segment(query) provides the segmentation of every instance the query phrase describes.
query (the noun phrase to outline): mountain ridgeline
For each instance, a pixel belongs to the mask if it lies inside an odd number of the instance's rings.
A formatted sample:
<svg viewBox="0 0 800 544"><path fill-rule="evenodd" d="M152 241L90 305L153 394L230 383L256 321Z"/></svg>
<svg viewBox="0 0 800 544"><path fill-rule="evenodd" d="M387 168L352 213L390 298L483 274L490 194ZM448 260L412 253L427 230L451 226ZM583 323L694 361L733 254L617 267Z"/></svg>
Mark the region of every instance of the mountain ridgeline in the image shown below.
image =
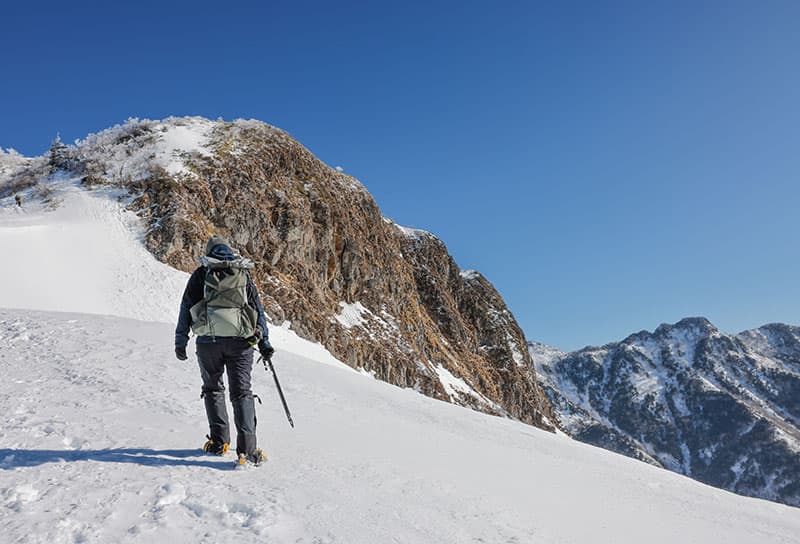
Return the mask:
<svg viewBox="0 0 800 544"><path fill-rule="evenodd" d="M5 192L39 187L45 193L48 179L71 176L87 187L120 187L128 195L126 205L140 216L147 227L144 244L160 260L187 273L194 269L208 236L215 232L228 238L236 249L257 264L253 276L261 291L266 312L274 323L291 322L291 328L303 337L320 343L341 360L384 381L492 414L504 415L553 431L551 405L539 386L522 331L498 292L478 272L462 272L439 239L428 232L401 227L383 216L372 196L357 180L321 162L285 132L258 121L213 122L202 118L172 118L162 121L132 120L67 146L57 141L48 156L26 160L6 154L4 163L8 180Z"/></svg>
<svg viewBox="0 0 800 544"><path fill-rule="evenodd" d="M772 324L736 335L723 334L704 318L687 318L673 325L662 325L652 333L642 331L619 342L565 354L536 343L529 344L539 376L565 430L574 438L675 471L706 483L742 494L800 506L800 327Z"/></svg>

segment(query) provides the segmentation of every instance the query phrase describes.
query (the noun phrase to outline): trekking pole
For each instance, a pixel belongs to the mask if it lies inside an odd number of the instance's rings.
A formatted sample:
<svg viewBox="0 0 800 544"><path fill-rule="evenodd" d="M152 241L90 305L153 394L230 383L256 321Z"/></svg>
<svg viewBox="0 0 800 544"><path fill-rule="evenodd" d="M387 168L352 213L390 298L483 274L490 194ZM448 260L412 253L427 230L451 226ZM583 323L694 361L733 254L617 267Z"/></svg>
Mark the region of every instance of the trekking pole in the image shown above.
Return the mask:
<svg viewBox="0 0 800 544"><path fill-rule="evenodd" d="M265 358L261 355L260 359L263 363L266 371L272 373L276 386L278 392L284 408L286 415L291 427L294 428L293 420L275 370L270 357L270 358Z"/></svg>

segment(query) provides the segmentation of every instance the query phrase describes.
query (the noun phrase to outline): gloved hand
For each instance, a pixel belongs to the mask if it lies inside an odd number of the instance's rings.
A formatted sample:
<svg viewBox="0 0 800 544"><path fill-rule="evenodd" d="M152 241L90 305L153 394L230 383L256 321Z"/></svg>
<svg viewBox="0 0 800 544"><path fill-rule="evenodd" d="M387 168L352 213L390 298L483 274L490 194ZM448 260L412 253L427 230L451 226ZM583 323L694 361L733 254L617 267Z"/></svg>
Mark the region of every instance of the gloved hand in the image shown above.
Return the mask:
<svg viewBox="0 0 800 544"><path fill-rule="evenodd" d="M273 355L275 351L268 341L263 339L258 342L258 348L261 355L265 359L270 359L272 355Z"/></svg>
<svg viewBox="0 0 800 544"><path fill-rule="evenodd" d="M187 360L186 347L184 346L175 346L175 354L177 359L183 361Z"/></svg>

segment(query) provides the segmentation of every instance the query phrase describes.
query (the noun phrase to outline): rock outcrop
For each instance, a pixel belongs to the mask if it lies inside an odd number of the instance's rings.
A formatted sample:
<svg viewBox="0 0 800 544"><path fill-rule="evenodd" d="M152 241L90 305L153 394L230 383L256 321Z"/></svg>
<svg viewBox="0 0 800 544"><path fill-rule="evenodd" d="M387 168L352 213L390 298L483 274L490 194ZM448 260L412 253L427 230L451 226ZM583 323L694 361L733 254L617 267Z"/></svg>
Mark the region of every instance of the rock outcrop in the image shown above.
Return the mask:
<svg viewBox="0 0 800 544"><path fill-rule="evenodd" d="M552 430L550 406L538 384L522 331L493 286L478 273L462 273L442 242L430 233L404 228L383 217L371 194L355 179L324 164L285 132L257 121L213 122L199 118L173 118L163 121L130 121L67 147L57 141L46 167L67 169L88 187L108 184L125 188L131 196L127 205L146 222L145 246L160 260L184 271L192 271L210 233L224 234L242 254L256 262L255 279L262 291L266 312L274 323L291 322L292 329L307 339L320 342L342 361L388 382L489 413L503 415Z"/></svg>
<svg viewBox="0 0 800 544"><path fill-rule="evenodd" d="M723 334L704 318L687 318L673 325L662 325L652 333L644 331L630 336L621 342L566 354L532 345L531 350L541 380L564 429L575 438L690 476L703 482L738 493L800 506L800 327L776 324L735 335Z"/></svg>

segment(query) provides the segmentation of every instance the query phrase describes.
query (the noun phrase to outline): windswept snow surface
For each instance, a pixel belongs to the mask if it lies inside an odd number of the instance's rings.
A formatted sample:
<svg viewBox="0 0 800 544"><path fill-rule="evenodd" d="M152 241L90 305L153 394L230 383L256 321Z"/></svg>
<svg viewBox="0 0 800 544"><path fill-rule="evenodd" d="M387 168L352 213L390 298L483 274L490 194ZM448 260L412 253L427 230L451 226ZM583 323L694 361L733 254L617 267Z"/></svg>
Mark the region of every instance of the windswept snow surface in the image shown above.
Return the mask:
<svg viewBox="0 0 800 544"><path fill-rule="evenodd" d="M172 322L176 319L180 297L188 276L156 260L145 248L141 241L144 232L135 214L124 210L115 199L123 194L117 190L86 191L77 186L75 180L65 178L52 180L48 185L60 203L54 211L28 195L24 209L17 208L12 196L0 201L0 243L4 264L0 269L0 284L5 286L0 294L0 306L47 310L108 314L139 319Z"/></svg>
<svg viewBox="0 0 800 544"><path fill-rule="evenodd" d="M52 213L32 206L25 212L13 211L12 204L0 203L0 244L7 259L0 282L0 403L4 424L0 429L0 532L3 542L181 542L408 543L517 542L623 544L691 542L798 543L800 509L737 496L653 467L506 419L484 415L350 372L319 346L300 340L284 327L272 327L276 366L297 427L289 428L269 375L254 367L254 389L265 402L259 409L259 439L271 460L260 469L233 471L233 459L199 456L206 426L192 342L189 362L175 361L171 323L186 276L162 266L141 248L134 219L124 214L110 194L84 192L64 181L62 208Z"/></svg>
<svg viewBox="0 0 800 544"><path fill-rule="evenodd" d="M419 543L460 542L629 543L796 543L800 532L800 510L710 488L681 476L515 422L478 413L280 351L275 361L297 428L288 427L270 376L255 367L254 388L266 403L259 407L259 439L271 460L260 469L233 471L233 458L202 457L198 452L206 429L196 364L173 359L171 326L104 316L0 310L0 370L0 409L5 415L0 435L0 526L5 542L264 542Z"/></svg>

